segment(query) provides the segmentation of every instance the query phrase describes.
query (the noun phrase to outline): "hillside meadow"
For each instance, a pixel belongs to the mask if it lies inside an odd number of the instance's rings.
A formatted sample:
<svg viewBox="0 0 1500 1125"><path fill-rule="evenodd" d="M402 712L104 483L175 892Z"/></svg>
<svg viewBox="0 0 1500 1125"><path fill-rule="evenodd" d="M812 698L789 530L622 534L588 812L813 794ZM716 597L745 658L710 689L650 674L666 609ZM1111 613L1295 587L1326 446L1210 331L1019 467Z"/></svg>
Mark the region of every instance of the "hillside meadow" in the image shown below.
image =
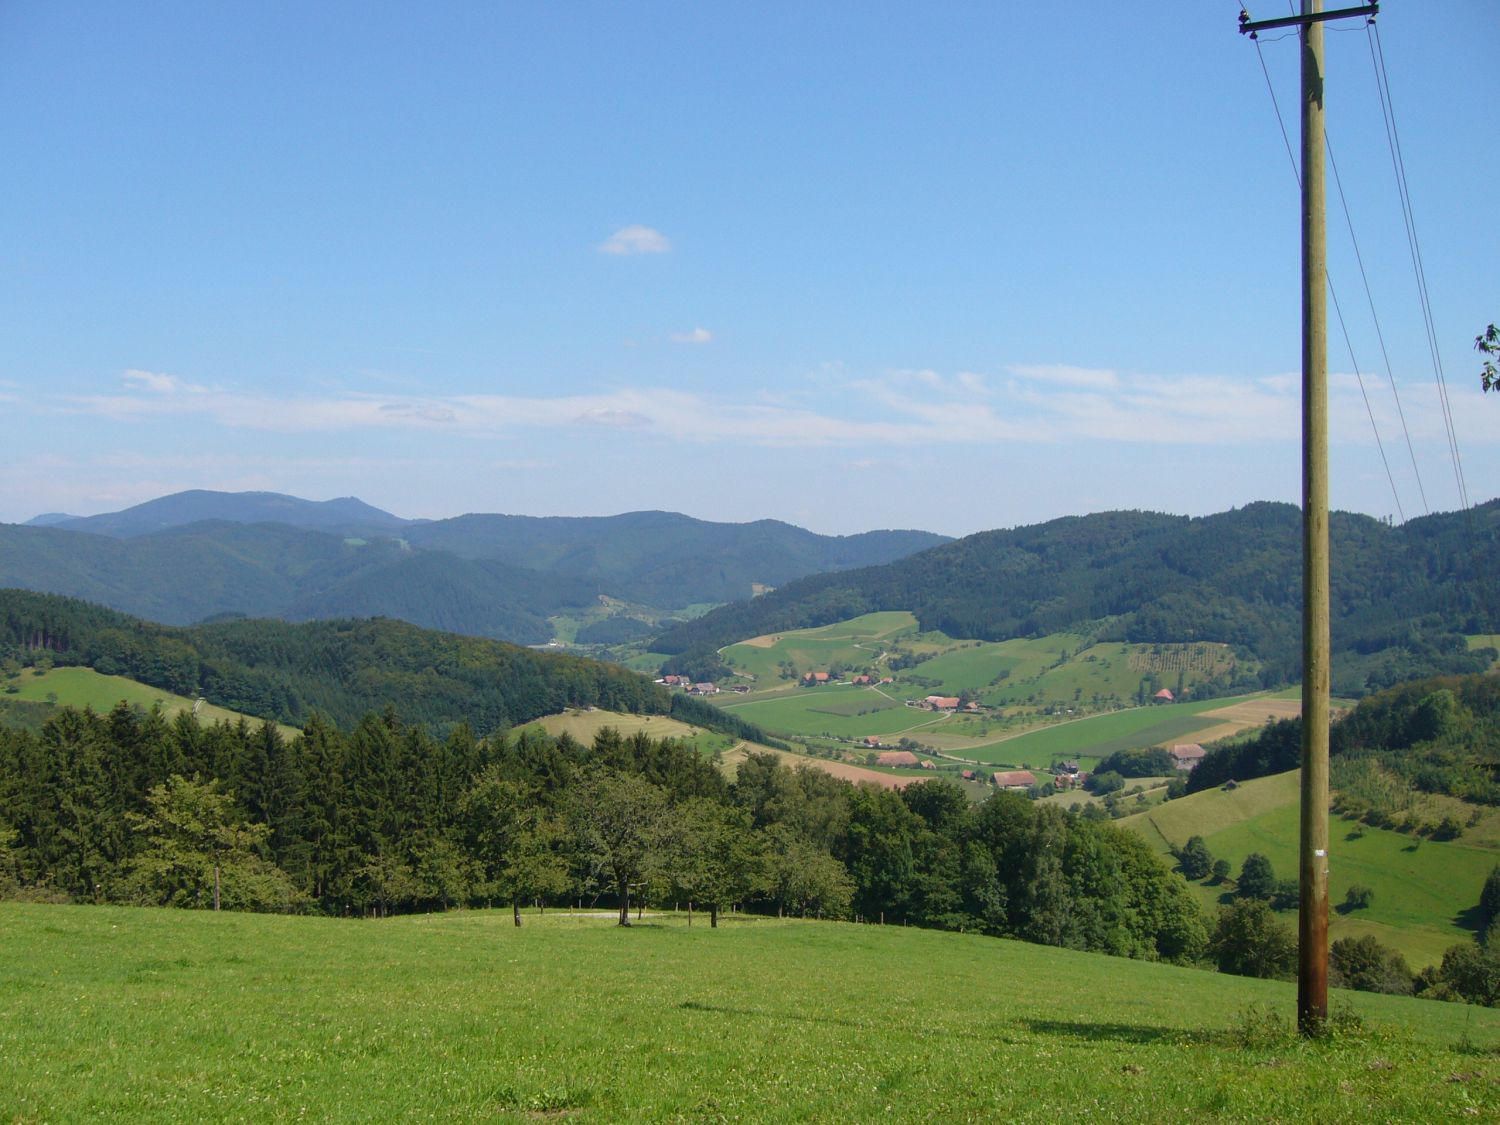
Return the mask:
<svg viewBox="0 0 1500 1125"><path fill-rule="evenodd" d="M1325 1041L1302 1041L1285 1030L1295 1003L1293 986L977 937L889 927L730 917L716 931L677 914L650 916L628 931L592 915L553 910L514 929L507 914L480 912L398 917L376 922L119 908L1 904L0 1118L17 1121L390 1120L1098 1121L1456 1121L1492 1119L1500 1105L1500 1011L1373 995L1337 995L1336 1008L1357 1017Z"/></svg>
<svg viewBox="0 0 1500 1125"><path fill-rule="evenodd" d="M169 719L184 711L193 713L203 725L224 721L235 723L243 720L258 727L263 720L236 711L153 687L123 676L102 674L88 667L58 667L45 670L30 668L21 670L14 682L16 687L15 698L36 702L47 702L105 713L122 701L148 710L158 704ZM299 729L285 724L275 724L284 738L297 736Z"/></svg>
<svg viewBox="0 0 1500 1125"><path fill-rule="evenodd" d="M1500 863L1500 817L1488 814L1456 840L1441 841L1357 823L1330 813L1330 940L1368 935L1404 953L1414 970L1438 962L1447 947L1474 939L1470 913L1491 869ZM1246 856L1255 851L1270 858L1279 878L1296 878L1299 832L1300 770L1244 782L1232 790L1214 789L1171 801L1118 822L1141 833L1163 856L1195 834L1203 837L1214 857L1228 860L1236 877ZM1214 910L1233 888L1203 881L1190 883L1207 910ZM1344 913L1337 909L1354 883L1375 891L1369 907ZM1283 913L1289 924L1296 925L1294 910Z"/></svg>
<svg viewBox="0 0 1500 1125"><path fill-rule="evenodd" d="M865 739L876 738L891 746L906 739L929 751L977 765L1042 766L1059 757L1076 758L1087 768L1114 750L1224 737L1266 722L1256 705L1270 696L1255 694L1140 707L1138 702L1166 684L1179 693L1210 681L1221 686L1248 671L1225 644L1103 644L1086 635L1066 632L995 642L957 639L936 631L922 632L911 612L870 613L826 626L763 635L722 649L721 656L737 675L726 681L745 693L715 697L716 706L781 737L797 739L821 753L862 752ZM906 704L935 694L973 698L984 706L977 713L939 713ZM801 684L804 673L835 671L836 681L810 688ZM861 670L890 684L857 685L846 678ZM1267 704L1267 712L1286 713L1282 700Z"/></svg>

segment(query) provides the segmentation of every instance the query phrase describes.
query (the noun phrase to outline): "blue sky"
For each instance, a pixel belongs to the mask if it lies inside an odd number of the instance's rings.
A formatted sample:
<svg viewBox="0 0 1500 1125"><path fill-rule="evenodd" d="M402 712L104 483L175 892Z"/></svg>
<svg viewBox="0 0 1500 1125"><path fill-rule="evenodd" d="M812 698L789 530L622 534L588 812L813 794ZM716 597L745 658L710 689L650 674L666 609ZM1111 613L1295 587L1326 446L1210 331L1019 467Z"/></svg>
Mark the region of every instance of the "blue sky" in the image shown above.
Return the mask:
<svg viewBox="0 0 1500 1125"><path fill-rule="evenodd" d="M1203 514L1258 500L1299 497L1297 192L1255 47L1236 32L1237 3L1206 0L1153 6L869 3L100 4L13 1L0 6L0 399L8 455L0 483L0 522L57 510L91 515L185 488L277 490L319 500L349 494L408 517L475 511L576 515L659 507L717 520L782 519L826 533L913 526L955 534L1119 507ZM1479 394L1473 335L1500 316L1500 147L1493 143L1500 7L1491 0L1388 0L1379 27L1469 498L1500 492L1500 396ZM1356 20L1328 34L1328 124L1399 398L1393 392L1332 183L1329 262L1377 427L1336 326L1330 344L1334 506L1406 518L1460 506L1373 77L1370 38ZM1296 42L1270 33L1260 48L1291 128L1295 130Z"/></svg>

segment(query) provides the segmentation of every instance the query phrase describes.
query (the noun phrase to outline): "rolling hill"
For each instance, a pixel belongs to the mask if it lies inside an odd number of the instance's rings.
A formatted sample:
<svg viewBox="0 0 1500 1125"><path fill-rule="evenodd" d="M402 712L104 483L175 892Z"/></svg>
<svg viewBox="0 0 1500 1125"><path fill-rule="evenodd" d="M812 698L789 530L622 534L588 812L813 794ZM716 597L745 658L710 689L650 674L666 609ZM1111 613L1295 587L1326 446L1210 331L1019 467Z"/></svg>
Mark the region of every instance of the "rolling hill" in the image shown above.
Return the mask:
<svg viewBox="0 0 1500 1125"><path fill-rule="evenodd" d="M910 611L923 629L990 642L1065 632L1134 643L1213 641L1230 644L1261 662L1261 686L1278 686L1298 678L1300 611L1300 513L1288 504L1259 503L1199 519L1142 512L1115 512L1061 519L1031 527L976 534L885 565L801 579L753 601L731 604L666 631L652 642L653 650L668 654L707 653L750 637L824 625L879 611ZM1500 500L1467 512L1435 515L1394 527L1358 514L1334 513L1331 523L1334 691L1356 696L1425 673L1482 671L1493 656L1470 651L1463 634L1495 632L1488 561L1500 556Z"/></svg>
<svg viewBox="0 0 1500 1125"><path fill-rule="evenodd" d="M675 695L622 667L568 654L537 651L502 642L429 630L391 619L332 620L296 624L270 620L238 620L183 628L159 625L81 601L17 590L0 590L0 658L31 665L41 658L58 666L83 666L268 720L302 726L313 712L345 726L392 706L409 722L442 731L464 723L481 735L572 707L598 706L631 713L676 714L703 726L756 738L761 732L694 699Z"/></svg>
<svg viewBox="0 0 1500 1125"><path fill-rule="evenodd" d="M155 500L118 513L82 518L52 518L29 525L0 525L0 585L87 599L163 623L183 625L223 616L276 617L295 621L385 614L425 626L534 645L554 639L553 616L622 613L626 631L653 631L661 617L675 609L750 597L756 590L814 573L882 563L946 540L926 532L881 531L846 537L821 536L774 520L742 525L714 523L661 511L592 518L540 518L476 514L443 521L404 520L351 498L318 503L270 493L188 492Z"/></svg>

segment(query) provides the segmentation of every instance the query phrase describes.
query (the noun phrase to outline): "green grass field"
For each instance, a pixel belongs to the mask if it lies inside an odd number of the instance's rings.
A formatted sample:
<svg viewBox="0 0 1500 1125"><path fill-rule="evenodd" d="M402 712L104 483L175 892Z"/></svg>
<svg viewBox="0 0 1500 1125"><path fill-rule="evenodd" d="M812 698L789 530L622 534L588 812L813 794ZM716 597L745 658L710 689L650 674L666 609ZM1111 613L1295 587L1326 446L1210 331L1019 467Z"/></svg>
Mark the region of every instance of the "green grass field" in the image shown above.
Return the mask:
<svg viewBox="0 0 1500 1125"><path fill-rule="evenodd" d="M753 677L748 695L720 698L717 703L783 738L809 739L821 747L856 744L873 735L891 743L905 736L936 751L985 765L1044 765L1056 758L1078 758L1087 766L1117 749L1194 739L1199 732L1222 725L1194 718L1199 713L1236 702L1230 699L1139 709L1132 707L1147 679L1176 688L1233 672L1236 660L1227 646L1207 643L1154 645L1092 644L1087 636L1067 633L995 643L955 639L936 632L922 633L910 613L875 613L816 629L789 631L726 647L721 654L741 677ZM803 673L835 669L893 676L894 682L874 689L839 683L804 689L798 682ZM942 716L897 705L930 695L967 695L987 705L981 713ZM895 657L924 659L893 672ZM1067 720L1085 715L1098 725L1075 725Z"/></svg>
<svg viewBox="0 0 1500 1125"><path fill-rule="evenodd" d="M1338 997L1362 1018L1364 1027L1320 1044L1263 1029L1268 1014L1287 1021L1295 1004L1293 986L975 937L886 927L732 918L716 931L671 914L622 931L605 919L552 911L515 930L504 912L453 913L369 922L111 908L1 905L0 1117L10 1121L575 1120L1156 1122L1169 1121L1357 1122L1492 1119L1500 1098L1500 1012L1364 994Z"/></svg>
<svg viewBox="0 0 1500 1125"><path fill-rule="evenodd" d="M800 672L824 670L833 663L862 665L874 663L891 639L917 631L917 622L913 615L904 611L870 614L819 628L786 633L770 644L745 643L729 646L721 652L725 661L744 675L753 676L762 688L774 686L779 680L781 663L789 660Z"/></svg>
<svg viewBox="0 0 1500 1125"><path fill-rule="evenodd" d="M122 701L148 709L158 703L168 717L194 709L195 701L124 677L105 675L85 667L60 667L41 672L31 669L24 669L14 682L18 688L15 698L83 708L88 707L99 713L106 713ZM196 713L200 722L206 725L221 721L235 723L243 718L258 727L262 720L210 704L198 705ZM295 737L301 731L285 724L276 724L283 737Z"/></svg>
<svg viewBox="0 0 1500 1125"><path fill-rule="evenodd" d="M1004 763L1023 761L1042 763L1058 758L1088 757L1097 759L1119 750L1175 741L1189 741L1194 732L1208 728L1214 722L1197 717L1205 712L1220 709L1255 697L1246 696L1185 703L1139 707L1061 722L977 748L975 756L987 762Z"/></svg>
<svg viewBox="0 0 1500 1125"><path fill-rule="evenodd" d="M653 739L674 738L691 745L702 754L730 750L741 741L731 736L697 727L663 715L641 715L593 709L589 710L573 710L545 717L529 725L555 736L565 732L580 743L589 744L601 730L609 726L626 737L642 731Z"/></svg>
<svg viewBox="0 0 1500 1125"><path fill-rule="evenodd" d="M1489 824L1454 841L1423 840L1411 834L1357 825L1339 816L1330 816L1330 904L1338 907L1352 883L1367 885L1376 892L1370 907L1346 914L1330 913L1330 939L1368 934L1404 953L1414 969L1436 962L1449 945L1472 939L1472 930L1464 927L1463 913L1477 903L1486 875L1500 860L1500 843ZM1138 831L1163 855L1193 835L1202 835L1215 857L1229 860L1235 875L1250 852L1265 854L1283 879L1296 877L1300 791L1298 770L1247 782L1230 791L1218 789L1192 795L1119 822ZM1227 889L1200 882L1192 885L1207 908L1213 908Z"/></svg>
<svg viewBox="0 0 1500 1125"><path fill-rule="evenodd" d="M950 719L930 711L906 707L883 693L885 689L847 685L832 685L812 688L796 688L784 694L719 705L722 709L758 725L772 733L807 735L828 735L854 741L872 735L894 738L939 728Z"/></svg>

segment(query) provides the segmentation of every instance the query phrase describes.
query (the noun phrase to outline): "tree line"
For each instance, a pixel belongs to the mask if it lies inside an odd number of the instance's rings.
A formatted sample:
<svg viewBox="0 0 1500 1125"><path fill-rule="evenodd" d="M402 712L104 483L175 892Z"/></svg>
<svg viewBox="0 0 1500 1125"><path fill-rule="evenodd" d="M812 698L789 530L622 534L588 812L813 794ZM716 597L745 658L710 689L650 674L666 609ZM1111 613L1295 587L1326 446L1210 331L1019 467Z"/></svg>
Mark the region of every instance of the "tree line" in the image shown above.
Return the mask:
<svg viewBox="0 0 1500 1125"><path fill-rule="evenodd" d="M1185 884L1134 834L1000 792L975 806L953 782L933 781L898 791L851 784L810 768L791 769L772 754L751 754L729 782L714 763L676 740L604 731L590 744L527 730L477 738L463 725L438 738L386 708L344 730L316 715L290 740L269 724L201 724L123 705L105 714L63 708L37 732L0 728L0 851L13 893L42 898L366 915L496 904L521 904L605 903L627 921L632 903L693 905L711 918L730 908L965 930L1134 957L1187 963L1200 956L1206 925Z"/></svg>

